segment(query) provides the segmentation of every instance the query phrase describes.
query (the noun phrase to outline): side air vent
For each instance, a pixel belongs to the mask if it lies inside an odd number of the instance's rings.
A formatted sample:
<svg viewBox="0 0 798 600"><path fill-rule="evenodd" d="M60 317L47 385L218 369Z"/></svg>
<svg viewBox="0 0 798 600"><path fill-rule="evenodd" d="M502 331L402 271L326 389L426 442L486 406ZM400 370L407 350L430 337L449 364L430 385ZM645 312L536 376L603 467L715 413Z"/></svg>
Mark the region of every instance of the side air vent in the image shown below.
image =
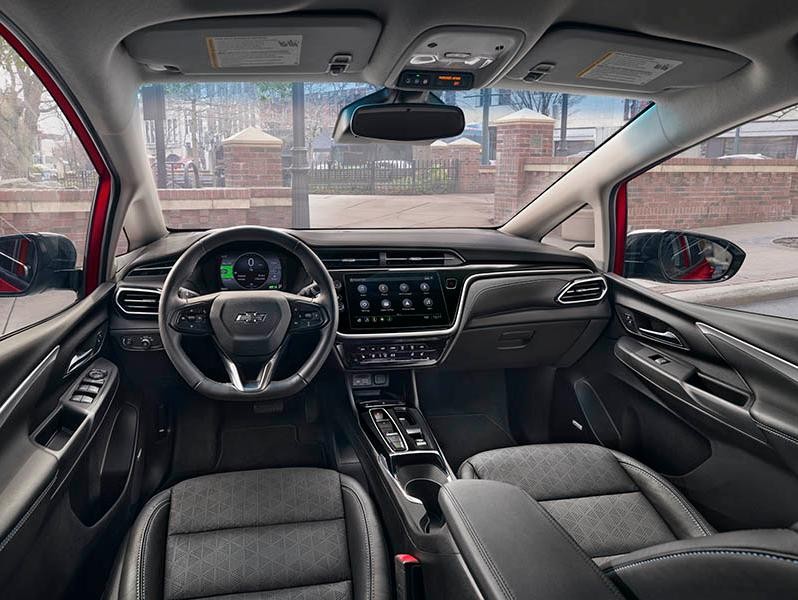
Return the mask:
<svg viewBox="0 0 798 600"><path fill-rule="evenodd" d="M175 260L167 260L140 265L134 268L128 273L127 277L150 277L167 276L174 264Z"/></svg>
<svg viewBox="0 0 798 600"><path fill-rule="evenodd" d="M115 298L118 307L125 315L157 315L160 298L160 292L153 289L122 287L117 290Z"/></svg>
<svg viewBox="0 0 798 600"><path fill-rule="evenodd" d="M592 277L574 280L566 285L562 290L556 299L559 304L571 304L590 303L597 302L603 299L607 292L607 284L602 276Z"/></svg>
<svg viewBox="0 0 798 600"><path fill-rule="evenodd" d="M462 258L452 252L433 250L413 250L409 251L399 250L389 250L385 252L385 262L387 267L436 267L460 265L464 262Z"/></svg>

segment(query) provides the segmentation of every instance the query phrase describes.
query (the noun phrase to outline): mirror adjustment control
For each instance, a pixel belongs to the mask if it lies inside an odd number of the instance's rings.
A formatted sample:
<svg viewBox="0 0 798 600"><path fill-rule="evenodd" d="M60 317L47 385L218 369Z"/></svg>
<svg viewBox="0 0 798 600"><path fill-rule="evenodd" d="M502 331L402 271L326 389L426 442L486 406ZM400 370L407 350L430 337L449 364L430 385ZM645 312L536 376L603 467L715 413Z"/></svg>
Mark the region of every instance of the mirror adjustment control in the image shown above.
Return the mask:
<svg viewBox="0 0 798 600"><path fill-rule="evenodd" d="M99 380L103 379L103 380L107 377L108 373L105 369L92 369L87 373L86 378L92 380Z"/></svg>

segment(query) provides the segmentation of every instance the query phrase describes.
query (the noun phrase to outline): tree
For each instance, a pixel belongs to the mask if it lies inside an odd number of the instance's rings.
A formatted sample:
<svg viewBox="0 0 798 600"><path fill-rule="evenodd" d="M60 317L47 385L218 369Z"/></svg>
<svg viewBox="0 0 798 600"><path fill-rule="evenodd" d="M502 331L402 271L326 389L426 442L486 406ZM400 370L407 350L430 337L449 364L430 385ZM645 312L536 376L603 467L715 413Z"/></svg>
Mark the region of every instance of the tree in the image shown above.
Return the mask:
<svg viewBox="0 0 798 600"><path fill-rule="evenodd" d="M559 92L547 92L523 90L512 90L510 97L510 104L516 110L527 108L535 111L547 116L555 117L557 111L562 104L563 94ZM572 108L583 100L584 96L568 94L569 114L573 114Z"/></svg>
<svg viewBox="0 0 798 600"><path fill-rule="evenodd" d="M0 45L0 69L2 73L0 93L0 174L4 177L27 177L34 155L38 148L38 124L42 109L42 102L45 95L44 87L36 76L19 56L13 48L3 41Z"/></svg>

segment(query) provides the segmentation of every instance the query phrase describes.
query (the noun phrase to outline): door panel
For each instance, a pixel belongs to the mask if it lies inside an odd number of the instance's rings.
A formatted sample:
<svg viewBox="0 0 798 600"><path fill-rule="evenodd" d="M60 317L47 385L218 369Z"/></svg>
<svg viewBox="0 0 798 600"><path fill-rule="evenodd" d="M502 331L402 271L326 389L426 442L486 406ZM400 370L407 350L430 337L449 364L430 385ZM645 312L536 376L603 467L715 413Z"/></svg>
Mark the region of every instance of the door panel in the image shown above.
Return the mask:
<svg viewBox="0 0 798 600"><path fill-rule="evenodd" d="M13 598L60 597L92 545L115 514L131 478L134 450L137 446L136 412L117 401L116 392L119 380L117 367L104 356L109 304L114 285L109 283L52 319L7 338L0 345L0 372L9 374L0 383L0 471L0 589ZM41 564L59 563L45 579L40 576ZM126 449L112 442L115 437L125 440Z"/></svg>
<svg viewBox="0 0 798 600"><path fill-rule="evenodd" d="M616 443L612 436L598 440L643 460L670 477L719 529L788 526L798 520L798 506L794 502L798 487L798 322L687 303L657 294L617 276L609 275L616 316L599 344L565 376L568 381L560 391L559 397L578 396L579 388L571 384L581 379L589 383L618 433ZM573 419L583 426L582 437L601 438L593 432L612 430L605 424L595 428L591 422L600 411L583 409L578 399L563 405L572 407ZM560 418L560 431L567 431L568 418Z"/></svg>

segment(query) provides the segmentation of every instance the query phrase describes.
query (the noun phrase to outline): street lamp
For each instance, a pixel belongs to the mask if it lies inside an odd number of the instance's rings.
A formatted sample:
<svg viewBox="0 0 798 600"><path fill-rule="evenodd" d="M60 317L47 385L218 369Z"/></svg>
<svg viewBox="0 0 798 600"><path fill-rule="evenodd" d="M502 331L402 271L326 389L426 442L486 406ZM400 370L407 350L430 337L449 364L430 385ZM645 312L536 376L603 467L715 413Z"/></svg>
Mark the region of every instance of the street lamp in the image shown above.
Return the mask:
<svg viewBox="0 0 798 600"><path fill-rule="evenodd" d="M310 227L308 185L308 174L309 168L307 160L307 151L305 139L305 115L304 82L293 82L292 87L292 113L293 135L292 164L291 169L292 177L291 181L292 195L292 226L296 228L306 228Z"/></svg>

